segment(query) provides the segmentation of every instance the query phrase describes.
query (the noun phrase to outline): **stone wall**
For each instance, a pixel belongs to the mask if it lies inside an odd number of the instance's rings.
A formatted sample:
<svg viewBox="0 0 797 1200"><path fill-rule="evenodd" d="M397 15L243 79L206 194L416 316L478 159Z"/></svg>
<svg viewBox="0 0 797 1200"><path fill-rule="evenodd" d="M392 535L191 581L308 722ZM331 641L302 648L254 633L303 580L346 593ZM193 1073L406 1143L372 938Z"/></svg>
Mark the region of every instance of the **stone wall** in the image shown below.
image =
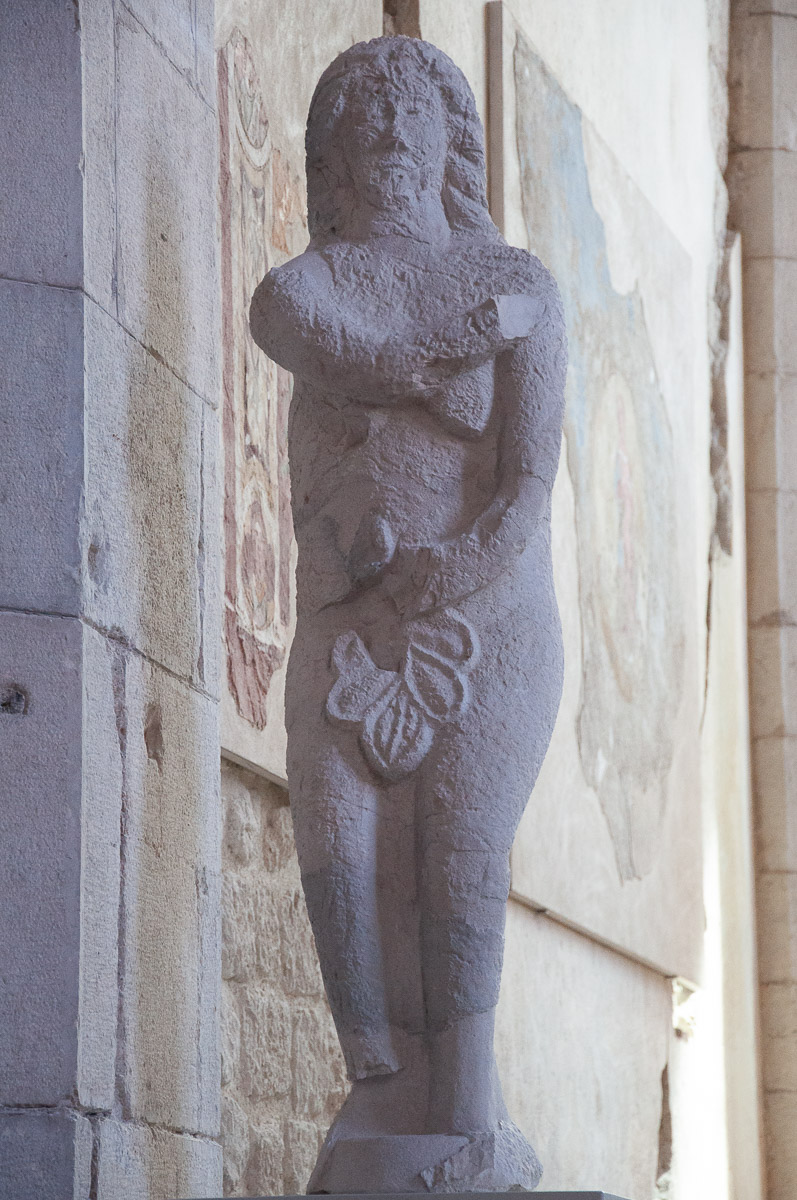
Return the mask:
<svg viewBox="0 0 797 1200"><path fill-rule="evenodd" d="M752 752L756 840L756 876L766 1171L769 1200L790 1200L797 1192L797 782L797 576L795 572L795 532L797 481L797 345L794 334L797 317L797 182L797 5L793 2L775 5L752 0L734 0L732 7L730 91L730 155L728 175L732 227L741 231L743 256L748 533L748 597Z"/></svg>
<svg viewBox="0 0 797 1200"><path fill-rule="evenodd" d="M222 792L224 813L222 918L223 922L222 1065L222 1133L225 1196L303 1194L328 1125L347 1091L344 1066L325 996L300 883L286 792L282 788L239 767L222 762Z"/></svg>
<svg viewBox="0 0 797 1200"><path fill-rule="evenodd" d="M5 1200L135 1200L218 1194L221 1184L218 1006L220 985L219 604L216 566L220 558L216 165L213 5L209 0L160 5L147 0L11 0L0 7L0 60L5 98L0 145L6 172L0 254L3 371L0 428L3 519L0 534L0 959L0 1196Z"/></svg>

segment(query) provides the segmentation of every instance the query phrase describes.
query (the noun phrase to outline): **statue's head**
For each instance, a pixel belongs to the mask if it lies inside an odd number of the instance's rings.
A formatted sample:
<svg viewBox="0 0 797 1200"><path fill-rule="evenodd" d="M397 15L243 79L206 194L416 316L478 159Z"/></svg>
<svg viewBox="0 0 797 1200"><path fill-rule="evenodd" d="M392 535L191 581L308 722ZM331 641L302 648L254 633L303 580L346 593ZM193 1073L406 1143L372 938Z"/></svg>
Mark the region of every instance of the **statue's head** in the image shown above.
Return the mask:
<svg viewBox="0 0 797 1200"><path fill-rule="evenodd" d="M313 238L345 237L360 206L367 205L376 212L406 209L436 197L453 232L470 229L492 237L499 236L487 210L483 133L472 92L463 74L441 50L419 39L397 36L356 44L337 57L319 79L310 107L306 137L306 154L309 228Z"/></svg>

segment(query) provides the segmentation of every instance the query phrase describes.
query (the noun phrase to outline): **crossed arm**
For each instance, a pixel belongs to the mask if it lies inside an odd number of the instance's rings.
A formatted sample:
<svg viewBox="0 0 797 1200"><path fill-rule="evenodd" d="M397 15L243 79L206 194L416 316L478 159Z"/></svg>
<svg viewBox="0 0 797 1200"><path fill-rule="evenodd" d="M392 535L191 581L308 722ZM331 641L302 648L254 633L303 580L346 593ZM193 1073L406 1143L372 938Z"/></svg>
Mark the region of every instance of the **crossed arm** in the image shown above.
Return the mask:
<svg viewBox="0 0 797 1200"><path fill-rule="evenodd" d="M273 359L292 373L311 377L326 390L356 398L364 394L370 403L390 404L402 399L422 399L456 374L480 366L529 333L542 313L541 298L524 295L495 296L468 312L458 314L441 327L422 328L410 336L397 336L383 324L356 322L336 304L331 269L319 253L310 251L267 275L255 291L250 308L250 327L256 343Z"/></svg>
<svg viewBox="0 0 797 1200"><path fill-rule="evenodd" d="M498 295L447 322L443 328L422 330L413 337L396 337L389 329L353 325L334 304L332 272L320 255L310 252L267 274L253 296L250 314L251 332L261 348L286 369L313 379L328 391L383 404L431 396L447 379L496 358L496 401L501 417L497 491L492 501L466 532L426 547L399 540L382 570L369 572L371 583L379 579L405 616L456 603L508 570L525 546L539 520L547 514L559 456L564 400L566 346L561 303L556 285L547 273L532 295ZM353 572L353 589L366 581Z"/></svg>

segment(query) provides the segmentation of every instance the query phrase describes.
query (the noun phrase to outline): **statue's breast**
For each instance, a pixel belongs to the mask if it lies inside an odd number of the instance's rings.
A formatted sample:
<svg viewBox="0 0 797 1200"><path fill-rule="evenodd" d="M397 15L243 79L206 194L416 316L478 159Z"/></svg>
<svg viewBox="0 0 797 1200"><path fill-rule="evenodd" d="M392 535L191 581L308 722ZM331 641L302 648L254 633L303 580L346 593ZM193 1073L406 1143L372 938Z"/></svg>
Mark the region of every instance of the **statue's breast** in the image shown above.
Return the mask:
<svg viewBox="0 0 797 1200"><path fill-rule="evenodd" d="M425 406L447 431L468 439L480 437L486 429L492 412L494 392L494 362L490 361L470 371L459 374L426 398Z"/></svg>

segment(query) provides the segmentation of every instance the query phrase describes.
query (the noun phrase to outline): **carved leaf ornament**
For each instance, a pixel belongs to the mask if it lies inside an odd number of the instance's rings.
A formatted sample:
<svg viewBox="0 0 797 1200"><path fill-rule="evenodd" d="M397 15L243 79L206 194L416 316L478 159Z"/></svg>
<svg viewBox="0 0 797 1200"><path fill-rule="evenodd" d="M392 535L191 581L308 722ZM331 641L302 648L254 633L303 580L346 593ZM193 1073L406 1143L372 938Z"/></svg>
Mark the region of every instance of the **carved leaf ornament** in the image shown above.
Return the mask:
<svg viewBox="0 0 797 1200"><path fill-rule="evenodd" d="M467 675L479 657L475 634L460 614L450 611L431 618L418 618L410 623L408 644L400 671L384 670L376 666L361 638L353 630L340 635L333 646L332 663L338 676L328 695L326 710L333 721L358 730L361 749L373 771L391 781L398 781L416 770L431 747L436 729L466 711L470 698Z"/></svg>

